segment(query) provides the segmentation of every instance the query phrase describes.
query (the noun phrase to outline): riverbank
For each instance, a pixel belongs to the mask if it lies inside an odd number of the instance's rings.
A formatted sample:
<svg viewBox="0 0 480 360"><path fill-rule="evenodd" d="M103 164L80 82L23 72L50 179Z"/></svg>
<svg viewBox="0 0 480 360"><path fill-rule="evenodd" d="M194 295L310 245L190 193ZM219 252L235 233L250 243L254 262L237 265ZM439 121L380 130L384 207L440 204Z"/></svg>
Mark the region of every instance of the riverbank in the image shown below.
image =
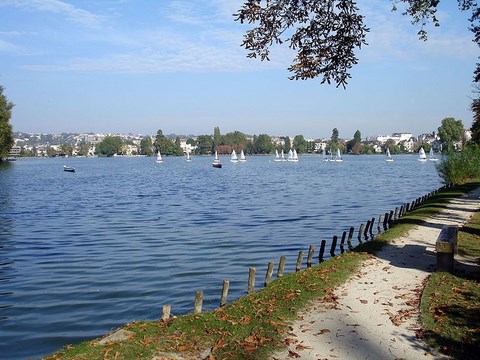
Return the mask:
<svg viewBox="0 0 480 360"><path fill-rule="evenodd" d="M444 224L463 226L480 207L480 188L452 201L445 210L415 227L406 234L394 240L362 264L361 271L345 284L335 289L332 295L335 301L331 302L317 301L299 314L289 333L290 341L286 350L274 356L275 359L317 359L321 358L358 359L438 359L443 357L434 353L422 343L422 327L419 323L420 299L429 274L435 270L435 242ZM459 256L456 261L462 261Z"/></svg>
<svg viewBox="0 0 480 360"><path fill-rule="evenodd" d="M396 357L411 358L409 353L397 356L404 342L415 348L415 338L406 324L416 318L415 310L419 296L411 285L423 276L410 274L406 283L397 282L397 269L401 274L411 270L429 273L433 269L427 264L434 257L427 246L428 240L415 236L410 240L405 240L405 235L414 233L416 227L422 225L421 218L431 215L447 206L448 201L461 194L458 189L450 189L433 197L413 212L406 215L391 230L366 245L375 249L379 243L394 239L392 243L385 245L376 257L364 253L350 252L304 271L287 275L273 282L264 290L244 297L226 307L198 315L188 315L166 322L136 322L125 326L126 334L124 340L108 338L101 345L95 340L74 347L69 345L62 351L53 355L50 359L71 358L112 358L181 359L205 357L236 359L254 358L259 359L271 358L271 354L277 349L287 344L291 352L275 355L275 357L318 356L316 352L340 348L350 341L354 335L358 337L358 350L367 351L379 347L382 359L393 351ZM344 287L357 282L360 287L360 295L354 296L351 304L344 302L346 320L365 314L367 322L346 322L347 337L337 337L330 343L319 340L325 335L337 333L322 323L326 316L302 326L297 315L309 304L313 312L321 310L320 306L332 307L331 311L337 312L339 298L346 298L351 292L340 287L350 278ZM368 335L375 339L384 333L389 334L383 327L391 326L394 335L382 340L380 345L361 335L360 325L374 330ZM400 322L407 327L408 337L404 337L403 332L387 323L385 314L391 323ZM448 204L448 209L460 209L465 198L460 198ZM460 218L457 213L441 213L440 221ZM382 316L381 322L369 323L370 312ZM374 284L381 284L388 283L384 293L376 293ZM408 260L421 248L425 248L416 262ZM312 345L298 336L313 333ZM358 310L363 305L377 305L376 310ZM431 224L426 228L438 230L438 226L429 219L424 224ZM317 332L310 331L317 321L321 325ZM471 203L478 207L478 197L473 196ZM358 358L361 354L348 355L342 358ZM422 358L429 354L427 349L422 349ZM328 345L328 349L319 347L319 343L313 341ZM322 357L333 358L332 353L328 353ZM428 239L437 237L432 232ZM293 322L293 328L288 327Z"/></svg>

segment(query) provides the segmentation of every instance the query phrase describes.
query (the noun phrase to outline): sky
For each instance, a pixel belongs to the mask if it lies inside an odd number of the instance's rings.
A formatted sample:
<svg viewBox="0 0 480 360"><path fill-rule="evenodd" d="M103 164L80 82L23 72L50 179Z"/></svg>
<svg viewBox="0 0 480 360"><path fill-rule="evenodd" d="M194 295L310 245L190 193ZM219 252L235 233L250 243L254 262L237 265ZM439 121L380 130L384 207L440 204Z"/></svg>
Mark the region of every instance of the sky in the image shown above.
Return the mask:
<svg viewBox="0 0 480 360"><path fill-rule="evenodd" d="M9 101L15 104L10 122L14 131L42 133L81 132L154 134L160 129L166 134L211 134L218 125L222 134L238 130L248 135L263 134L283 136L303 135L307 138L329 138L336 127L341 138L351 138L358 129L364 137L411 131L415 135L436 131L445 117L461 119L467 129L472 123L470 104L474 95L473 74L479 53L468 27L468 14L460 12L453 1L441 1L438 13L441 27L428 26L428 42L419 41L417 34L419 29L401 11L391 12L391 0L358 0L357 4L370 32L367 37L368 45L356 52L359 62L351 71L352 76L346 88L321 83L320 79L291 81L287 69L296 54L286 46L274 47L269 62L246 58L248 51L240 46L248 25L234 21L234 14L242 5L242 0L77 0L0 0L0 82Z"/></svg>

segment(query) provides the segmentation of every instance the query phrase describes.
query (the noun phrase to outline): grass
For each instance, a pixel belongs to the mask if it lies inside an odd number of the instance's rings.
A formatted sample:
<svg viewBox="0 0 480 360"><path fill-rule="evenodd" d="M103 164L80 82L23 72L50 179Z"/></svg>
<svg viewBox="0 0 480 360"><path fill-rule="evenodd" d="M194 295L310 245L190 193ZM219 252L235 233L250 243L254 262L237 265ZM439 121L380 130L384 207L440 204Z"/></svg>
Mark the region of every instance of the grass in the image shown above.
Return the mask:
<svg viewBox="0 0 480 360"><path fill-rule="evenodd" d="M421 335L429 345L454 359L480 359L479 349L480 345L480 281L479 272L478 268L460 271L456 271L452 274L443 272L433 273L429 278L422 297L422 321L424 329ZM477 265L480 259L480 213L476 212L472 219L459 230L458 240L459 254L476 259Z"/></svg>
<svg viewBox="0 0 480 360"><path fill-rule="evenodd" d="M307 305L311 300L321 298L325 301L333 301L333 289L343 283L359 270L361 264L369 255L379 250L390 241L408 232L412 227L446 207L450 199L460 196L466 192L480 186L479 181L447 189L429 199L416 209L395 222L394 226L374 239L359 246L352 251L328 260L306 270L286 275L276 280L260 291L245 296L236 301L216 310L195 315L187 314L167 322L139 321L127 324L123 328L133 333L128 340L98 346L95 339L74 346L68 345L45 359L151 359L155 357L169 359L189 355L193 358L210 350L212 359L268 359L274 351L284 347L289 324L296 317L296 313ZM440 291L444 292L450 288L466 296L462 303L455 306L467 307L469 294L476 294L473 298L478 303L478 287L456 284ZM432 295L422 305L434 309L441 305L430 305L430 299L441 299ZM480 228L480 223L468 225L472 229L464 233L473 233ZM438 325L425 330L425 338L428 339ZM473 307L470 314L478 316L478 308ZM474 343L478 340L478 333L471 332ZM446 283L445 279L438 279L441 284ZM465 339L451 340L459 343ZM436 289L436 284L432 283L431 288ZM438 289L430 293L439 294Z"/></svg>

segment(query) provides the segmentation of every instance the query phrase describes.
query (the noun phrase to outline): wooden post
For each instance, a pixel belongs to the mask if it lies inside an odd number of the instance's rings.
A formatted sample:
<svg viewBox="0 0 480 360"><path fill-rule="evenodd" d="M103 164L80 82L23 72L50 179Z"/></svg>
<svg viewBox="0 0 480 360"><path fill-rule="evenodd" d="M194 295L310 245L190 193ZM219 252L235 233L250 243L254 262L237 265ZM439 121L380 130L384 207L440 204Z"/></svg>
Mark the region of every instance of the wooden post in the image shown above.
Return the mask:
<svg viewBox="0 0 480 360"><path fill-rule="evenodd" d="M334 236L333 237L330 251L330 255L333 257L335 257L335 250L337 243L338 237L336 235Z"/></svg>
<svg viewBox="0 0 480 360"><path fill-rule="evenodd" d="M277 278L279 278L283 276L284 269L286 260L286 258L285 256L281 256L279 262L279 264L277 272Z"/></svg>
<svg viewBox="0 0 480 360"><path fill-rule="evenodd" d="M322 240L321 243L319 254L318 260L319 258L319 263L323 261L324 260L323 257L325 249L326 244L326 240Z"/></svg>
<svg viewBox="0 0 480 360"><path fill-rule="evenodd" d="M340 244L340 248L341 254L343 254L345 250L344 247L346 236L347 232L345 230L342 235L341 241Z"/></svg>
<svg viewBox="0 0 480 360"><path fill-rule="evenodd" d="M382 219L382 215L380 214L378 219L377 228L379 235L381 232L381 225L383 220Z"/></svg>
<svg viewBox="0 0 480 360"><path fill-rule="evenodd" d="M304 255L303 251L300 251L298 255L298 258L297 259L295 271L297 272L301 270L301 266L303 261L303 255Z"/></svg>
<svg viewBox="0 0 480 360"><path fill-rule="evenodd" d="M410 210L410 203L406 203L405 210L405 212L409 212Z"/></svg>
<svg viewBox="0 0 480 360"><path fill-rule="evenodd" d="M372 217L370 225L369 232L370 235L373 239L373 226L375 221L375 217Z"/></svg>
<svg viewBox="0 0 480 360"><path fill-rule="evenodd" d="M387 230L388 228L388 224L389 214L387 211L384 216L383 226L384 230Z"/></svg>
<svg viewBox="0 0 480 360"><path fill-rule="evenodd" d="M226 305L227 301L228 292L229 288L229 282L228 280L224 280L223 282L222 293L220 301L220 307L222 307Z"/></svg>
<svg viewBox="0 0 480 360"><path fill-rule="evenodd" d="M195 295L194 310L194 314L198 314L202 312L203 298L203 291L197 291Z"/></svg>
<svg viewBox="0 0 480 360"><path fill-rule="evenodd" d="M161 321L166 322L164 321L168 321L170 317L171 307L170 305L163 305L162 312Z"/></svg>
<svg viewBox="0 0 480 360"><path fill-rule="evenodd" d="M264 283L264 287L266 287L270 282L271 284L272 279L274 264L274 262L269 262L267 268L267 270Z"/></svg>
<svg viewBox="0 0 480 360"><path fill-rule="evenodd" d="M396 207L394 213L394 215L393 220L397 220L398 218L399 209L400 208Z"/></svg>
<svg viewBox="0 0 480 360"><path fill-rule="evenodd" d="M255 267L249 267L249 274L248 283L247 294L249 294L253 292L254 291L255 283Z"/></svg>
<svg viewBox="0 0 480 360"><path fill-rule="evenodd" d="M416 206L414 205L416 205L415 202L416 201L412 201L410 210L413 211L414 210Z"/></svg>
<svg viewBox="0 0 480 360"><path fill-rule="evenodd" d="M349 250L352 250L353 248L351 240L352 240L354 232L354 227L350 227L348 236L347 241L347 243Z"/></svg>
<svg viewBox="0 0 480 360"><path fill-rule="evenodd" d="M364 227L364 224L361 224L359 230L358 235L358 239L359 243L362 243L362 239L361 239Z"/></svg>
<svg viewBox="0 0 480 360"><path fill-rule="evenodd" d="M307 268L310 268L312 265L312 261L314 253L314 246L312 245L310 245L307 258Z"/></svg>
<svg viewBox="0 0 480 360"><path fill-rule="evenodd" d="M405 205L401 205L400 209L399 210L398 218L401 218L403 216L404 206Z"/></svg>
<svg viewBox="0 0 480 360"><path fill-rule="evenodd" d="M393 219L394 213L392 209L389 214L388 224L389 228L392 227L393 223Z"/></svg>
<svg viewBox="0 0 480 360"><path fill-rule="evenodd" d="M364 232L364 236L365 240L368 240L368 231L370 227L371 222L372 221L368 220L365 227Z"/></svg>

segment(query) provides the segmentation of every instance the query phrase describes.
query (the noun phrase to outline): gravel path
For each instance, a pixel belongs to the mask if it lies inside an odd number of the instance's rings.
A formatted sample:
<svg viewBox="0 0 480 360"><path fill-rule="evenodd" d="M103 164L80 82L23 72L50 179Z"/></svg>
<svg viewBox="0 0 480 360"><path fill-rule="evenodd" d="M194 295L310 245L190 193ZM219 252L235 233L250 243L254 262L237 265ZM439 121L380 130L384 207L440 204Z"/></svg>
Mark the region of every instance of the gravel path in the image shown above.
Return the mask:
<svg viewBox="0 0 480 360"><path fill-rule="evenodd" d="M452 201L447 209L429 220L424 224L417 226L406 235L389 244L375 256L371 256L363 265L361 271L342 286L336 289L327 301L313 303L300 314L292 326L287 339L288 349L274 355L273 359L283 360L295 358L316 360L321 359L438 359L445 358L430 353L415 336L418 329L419 301L424 283L431 272L435 270L435 242L443 225L463 225L480 207L480 188L464 196Z"/></svg>

